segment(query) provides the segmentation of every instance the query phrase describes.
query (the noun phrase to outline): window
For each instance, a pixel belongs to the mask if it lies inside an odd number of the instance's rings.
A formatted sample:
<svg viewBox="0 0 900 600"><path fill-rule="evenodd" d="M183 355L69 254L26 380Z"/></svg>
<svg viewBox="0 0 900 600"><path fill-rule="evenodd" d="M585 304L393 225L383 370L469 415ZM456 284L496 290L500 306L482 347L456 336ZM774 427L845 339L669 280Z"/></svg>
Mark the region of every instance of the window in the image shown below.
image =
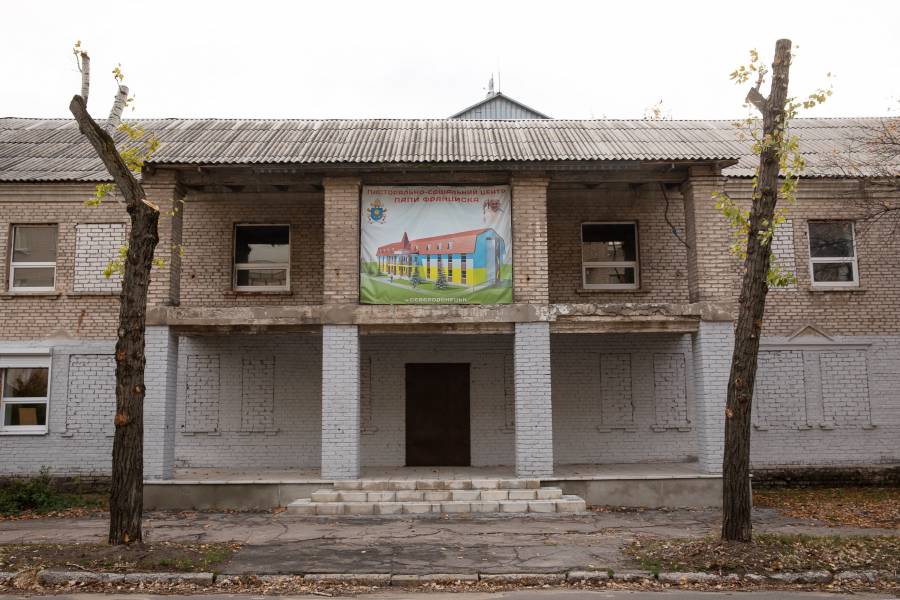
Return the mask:
<svg viewBox="0 0 900 600"><path fill-rule="evenodd" d="M290 225L236 225L235 232L234 265L235 263L234 288L241 291L269 291L290 289Z"/></svg>
<svg viewBox="0 0 900 600"><path fill-rule="evenodd" d="M855 245L854 225L852 221L812 221L808 223L809 234L811 282L813 287L858 287L858 269Z"/></svg>
<svg viewBox="0 0 900 600"><path fill-rule="evenodd" d="M49 358L23 357L0 357L0 411L3 417L1 431L5 433L43 433L47 432L49 371Z"/></svg>
<svg viewBox="0 0 900 600"><path fill-rule="evenodd" d="M12 233L13 242L10 264L10 290L20 292L46 292L55 290L57 243L57 225L14 225Z"/></svg>
<svg viewBox="0 0 900 600"><path fill-rule="evenodd" d="M583 223L581 229L583 285L585 289L637 289L639 285L637 246L637 225L633 223Z"/></svg>

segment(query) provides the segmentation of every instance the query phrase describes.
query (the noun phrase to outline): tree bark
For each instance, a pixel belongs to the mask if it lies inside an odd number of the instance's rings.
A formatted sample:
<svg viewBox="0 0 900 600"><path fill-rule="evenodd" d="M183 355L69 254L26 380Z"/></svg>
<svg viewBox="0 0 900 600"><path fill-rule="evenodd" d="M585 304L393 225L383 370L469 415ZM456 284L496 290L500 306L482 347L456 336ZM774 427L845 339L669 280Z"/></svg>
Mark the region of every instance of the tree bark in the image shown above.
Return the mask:
<svg viewBox="0 0 900 600"><path fill-rule="evenodd" d="M70 109L78 124L81 132L90 142L106 167L124 198L131 221L131 227L124 269L116 347L116 398L115 435L113 445L109 544L124 544L142 541L143 481L143 405L145 393L144 371L145 367L145 326L147 301L154 250L159 240L158 233L159 211L147 201L141 184L128 169L118 152L111 136L92 119L81 96L74 96L70 104Z"/></svg>
<svg viewBox="0 0 900 600"><path fill-rule="evenodd" d="M791 53L791 40L782 39L777 42L773 65L770 98L763 98L756 86L748 95L748 101L759 109L763 118L763 139L768 141L761 152L757 186L752 201L745 267L739 300L739 312L735 335L735 343L728 387L725 414L725 442L723 465L723 511L722 540L750 542L752 533L751 515L750 462L751 406L756 373L759 344L768 286L767 277L770 266L771 247L760 238L759 232L767 230L773 222L779 187L780 149L785 127L785 109Z"/></svg>

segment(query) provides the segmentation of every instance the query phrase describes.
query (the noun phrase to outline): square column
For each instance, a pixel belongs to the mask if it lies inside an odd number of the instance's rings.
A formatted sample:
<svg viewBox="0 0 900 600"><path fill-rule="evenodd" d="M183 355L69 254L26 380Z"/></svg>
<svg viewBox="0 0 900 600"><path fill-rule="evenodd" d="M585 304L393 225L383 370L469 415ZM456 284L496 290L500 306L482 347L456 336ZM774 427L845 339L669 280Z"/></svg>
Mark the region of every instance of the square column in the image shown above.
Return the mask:
<svg viewBox="0 0 900 600"><path fill-rule="evenodd" d="M551 386L550 335L549 323L545 322L516 323L514 349L515 401L515 433L516 477L548 477L553 475L553 440Z"/></svg>
<svg viewBox="0 0 900 600"><path fill-rule="evenodd" d="M175 450L175 425L177 384L178 338L167 326L147 326L145 336L145 385L146 389L144 403L144 479L172 479L174 474Z"/></svg>
<svg viewBox="0 0 900 600"><path fill-rule="evenodd" d="M721 473L724 453L724 432L726 396L734 344L734 324L730 321L713 322L701 320L698 332L693 335L692 343L693 349L695 402L698 459L699 465L705 473Z"/></svg>
<svg viewBox="0 0 900 600"><path fill-rule="evenodd" d="M360 366L358 329L356 325L323 325L322 332L323 361L322 366L322 444L321 477L331 479L358 479L360 472Z"/></svg>
<svg viewBox="0 0 900 600"><path fill-rule="evenodd" d="M511 179L512 204L513 266L514 298L517 303L546 305L549 301L547 210L547 192L549 180L545 177L537 176L517 176Z"/></svg>
<svg viewBox="0 0 900 600"><path fill-rule="evenodd" d="M323 179L324 193L324 251L323 304L354 304L358 302L359 288L360 251L359 247L360 225L360 179L356 177L331 177Z"/></svg>

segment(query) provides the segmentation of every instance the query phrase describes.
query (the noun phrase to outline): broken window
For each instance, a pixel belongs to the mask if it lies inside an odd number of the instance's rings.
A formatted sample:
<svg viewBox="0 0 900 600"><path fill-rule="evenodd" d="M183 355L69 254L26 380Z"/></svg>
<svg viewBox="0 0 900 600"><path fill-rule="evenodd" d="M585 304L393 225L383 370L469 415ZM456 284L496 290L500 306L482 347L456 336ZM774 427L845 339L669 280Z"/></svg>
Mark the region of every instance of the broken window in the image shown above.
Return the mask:
<svg viewBox="0 0 900 600"><path fill-rule="evenodd" d="M290 225L235 225L234 271L234 289L241 291L273 291L290 289Z"/></svg>
<svg viewBox="0 0 900 600"><path fill-rule="evenodd" d="M585 289L637 289L639 285L637 233L637 224L632 222L626 223L610 222L608 223L583 223L581 229L583 285Z"/></svg>

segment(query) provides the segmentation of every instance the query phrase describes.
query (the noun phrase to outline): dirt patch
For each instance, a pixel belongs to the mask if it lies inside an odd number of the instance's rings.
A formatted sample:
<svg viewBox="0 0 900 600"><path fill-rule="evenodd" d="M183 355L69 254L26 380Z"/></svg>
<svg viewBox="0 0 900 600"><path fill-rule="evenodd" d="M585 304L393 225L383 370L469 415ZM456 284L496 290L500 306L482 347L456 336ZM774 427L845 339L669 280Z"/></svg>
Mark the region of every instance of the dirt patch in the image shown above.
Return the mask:
<svg viewBox="0 0 900 600"><path fill-rule="evenodd" d="M754 505L758 507L774 508L791 517L820 520L829 526L852 526L866 528L889 528L900 529L900 487L850 487L828 488L772 488L760 487L753 490Z"/></svg>
<svg viewBox="0 0 900 600"><path fill-rule="evenodd" d="M236 544L197 544L160 542L151 544L135 544L128 546L111 546L103 544L20 544L0 545L0 571L16 571L46 568L79 569L107 572L155 572L159 571L200 572L216 571L240 546Z"/></svg>
<svg viewBox="0 0 900 600"><path fill-rule="evenodd" d="M900 537L886 536L858 537L812 536L771 534L755 535L753 543L723 542L719 539L707 538L699 539L637 540L624 548L623 552L642 567L651 571L701 571L723 573L766 573L823 570L834 572L848 570L868 570L873 569L897 571L900 567Z"/></svg>

